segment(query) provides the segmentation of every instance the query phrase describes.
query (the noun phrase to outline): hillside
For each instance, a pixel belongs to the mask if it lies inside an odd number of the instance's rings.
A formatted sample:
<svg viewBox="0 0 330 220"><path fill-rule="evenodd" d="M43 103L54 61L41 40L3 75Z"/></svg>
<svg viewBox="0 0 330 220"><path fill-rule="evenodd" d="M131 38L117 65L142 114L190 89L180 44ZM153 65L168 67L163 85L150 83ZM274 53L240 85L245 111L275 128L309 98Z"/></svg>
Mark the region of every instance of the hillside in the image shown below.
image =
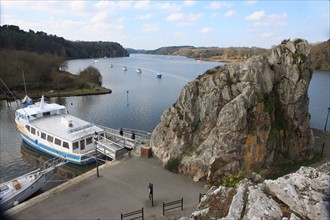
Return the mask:
<svg viewBox="0 0 330 220"><path fill-rule="evenodd" d="M313 69L328 70L330 70L330 38L329 40L324 42L313 45L312 44L311 51L311 59L312 65L311 65Z"/></svg>
<svg viewBox="0 0 330 220"><path fill-rule="evenodd" d="M151 54L168 55L172 55L185 56L191 58L211 61L222 62L242 62L255 55L269 55L271 50L262 48L254 47L229 47L225 48L213 47L204 47L182 46L174 46L170 47L162 47L155 50L138 51L131 49L132 53L136 52L143 53ZM324 42L315 44L311 44L311 68L319 70L330 70L330 40ZM282 41L285 42L286 40Z"/></svg>
<svg viewBox="0 0 330 220"><path fill-rule="evenodd" d="M48 35L47 33L40 31L34 32L33 30L29 30L29 32L22 31L18 26L10 25L4 25L0 27L0 49L17 50L32 52L35 52L41 54L47 53L62 57L67 60L68 59L100 58L107 57L118 57L129 56L129 53L120 44L113 42L104 42L100 41L96 42L76 41L70 41L58 36L54 35Z"/></svg>

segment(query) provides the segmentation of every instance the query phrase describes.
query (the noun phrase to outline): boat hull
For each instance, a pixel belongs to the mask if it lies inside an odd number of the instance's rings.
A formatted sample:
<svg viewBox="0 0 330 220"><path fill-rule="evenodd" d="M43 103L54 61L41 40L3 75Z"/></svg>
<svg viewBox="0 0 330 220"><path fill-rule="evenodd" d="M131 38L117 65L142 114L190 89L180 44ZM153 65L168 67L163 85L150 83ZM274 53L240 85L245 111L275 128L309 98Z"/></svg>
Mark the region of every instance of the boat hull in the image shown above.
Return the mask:
<svg viewBox="0 0 330 220"><path fill-rule="evenodd" d="M24 142L33 148L37 150L52 156L67 160L69 162L79 165L85 165L96 162L95 161L95 154L85 155L79 156L61 151L60 151L55 148L50 147L40 143L36 140L31 139L29 136L20 131L21 136Z"/></svg>
<svg viewBox="0 0 330 220"><path fill-rule="evenodd" d="M16 205L14 204L19 204L23 202L32 195L42 188L46 181L46 178L44 174L42 175L41 175L30 185L26 188L21 191L6 201L0 204L1 206L1 210L4 211L14 207Z"/></svg>

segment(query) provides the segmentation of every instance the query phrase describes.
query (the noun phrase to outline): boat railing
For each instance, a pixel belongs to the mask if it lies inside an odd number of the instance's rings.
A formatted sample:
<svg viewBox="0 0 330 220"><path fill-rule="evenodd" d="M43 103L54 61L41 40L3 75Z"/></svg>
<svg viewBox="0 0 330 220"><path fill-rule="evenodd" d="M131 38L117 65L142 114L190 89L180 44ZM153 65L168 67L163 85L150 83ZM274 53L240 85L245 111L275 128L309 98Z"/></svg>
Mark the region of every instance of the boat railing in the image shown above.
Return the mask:
<svg viewBox="0 0 330 220"><path fill-rule="evenodd" d="M54 169L67 163L69 162L64 159L66 158L58 158L56 157L46 161L43 165L42 170L44 172L48 172L54 170Z"/></svg>
<svg viewBox="0 0 330 220"><path fill-rule="evenodd" d="M100 127L105 130L106 133L121 137L125 138L126 140L130 142L134 142L137 144L144 144L149 142L151 134L149 132L136 129L127 128L123 128L123 136L122 136L118 133L121 131L116 129L105 127L106 126L97 125ZM132 134L133 130L135 134L135 140L132 139Z"/></svg>

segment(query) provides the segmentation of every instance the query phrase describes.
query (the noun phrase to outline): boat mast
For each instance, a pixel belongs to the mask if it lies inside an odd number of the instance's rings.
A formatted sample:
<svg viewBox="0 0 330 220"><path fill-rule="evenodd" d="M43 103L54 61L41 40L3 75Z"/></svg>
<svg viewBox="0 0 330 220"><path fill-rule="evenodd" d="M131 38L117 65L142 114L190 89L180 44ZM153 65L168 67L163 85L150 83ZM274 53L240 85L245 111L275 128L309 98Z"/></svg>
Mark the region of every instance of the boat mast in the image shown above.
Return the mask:
<svg viewBox="0 0 330 220"><path fill-rule="evenodd" d="M27 95L26 83L25 80L24 70L22 68L22 74L24 86L25 91L25 95Z"/></svg>

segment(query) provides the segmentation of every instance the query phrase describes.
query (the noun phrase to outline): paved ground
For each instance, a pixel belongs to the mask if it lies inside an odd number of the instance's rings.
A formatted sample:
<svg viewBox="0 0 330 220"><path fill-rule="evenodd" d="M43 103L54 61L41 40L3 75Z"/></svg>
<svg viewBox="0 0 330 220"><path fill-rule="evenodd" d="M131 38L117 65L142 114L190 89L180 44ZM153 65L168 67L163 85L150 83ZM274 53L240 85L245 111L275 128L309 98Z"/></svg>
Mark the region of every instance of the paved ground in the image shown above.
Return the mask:
<svg viewBox="0 0 330 220"><path fill-rule="evenodd" d="M135 156L115 162L110 162L104 165L100 169L100 177L97 179L95 169L65 183L61 186L57 187L14 208L8 213L15 219L120 219L121 213L125 213L138 210L144 207L145 219L173 219L183 216L190 216L192 212L196 209L200 192L205 192L204 183L200 182L196 183L190 179L181 175L175 174L165 170L159 160L154 158L142 158ZM162 208L163 202L169 202L183 198L184 210L176 209L165 212L165 216L162 215ZM151 206L151 202L148 198L148 191L147 186L150 181L154 186L154 207Z"/></svg>
<svg viewBox="0 0 330 220"><path fill-rule="evenodd" d="M158 159L154 158L141 158L136 156L105 164L100 169L100 177L97 179L95 170L86 173L36 197L12 209L9 213L13 218L18 220L23 219L120 219L120 214L138 210L144 207L145 219L175 219L182 216L190 216L198 204L199 193L206 191L202 182L196 183L186 177L166 171ZM322 160L312 165L314 167L318 166L326 161L330 160L330 132L325 132L314 129L316 151L321 151L322 144L325 143ZM184 201L184 210L176 209L166 212L164 217L162 214L162 203L180 199L183 197ZM148 193L147 186L150 181L154 184L154 207L151 207L151 203L148 199Z"/></svg>

